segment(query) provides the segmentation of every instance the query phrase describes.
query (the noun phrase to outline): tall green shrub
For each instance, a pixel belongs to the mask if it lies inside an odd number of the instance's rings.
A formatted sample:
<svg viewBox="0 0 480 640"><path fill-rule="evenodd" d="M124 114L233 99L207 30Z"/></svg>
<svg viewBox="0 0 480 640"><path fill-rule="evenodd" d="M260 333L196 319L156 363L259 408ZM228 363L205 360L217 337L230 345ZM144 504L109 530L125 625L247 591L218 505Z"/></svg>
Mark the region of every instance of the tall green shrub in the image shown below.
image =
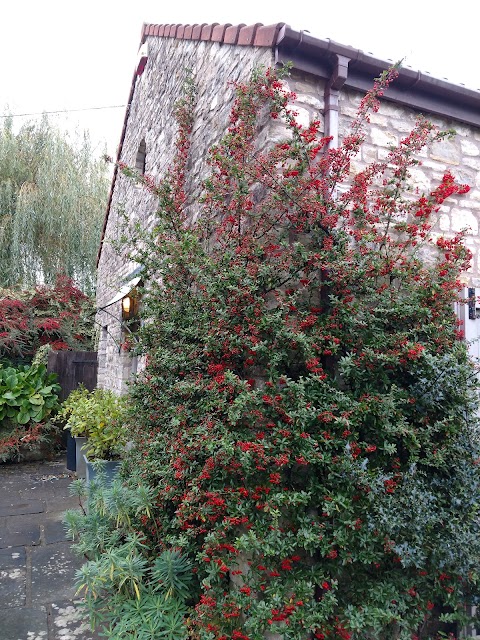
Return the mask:
<svg viewBox="0 0 480 640"><path fill-rule="evenodd" d="M177 155L167 178L156 186L148 177L141 180L159 198L158 221L151 235L137 230L132 254L144 268L144 324L139 336L148 364L132 389L131 451L130 471L139 473L155 493L153 511L137 524L145 538L145 556L152 562L157 549L176 546L193 561L201 590L190 619L194 635L206 640L259 640L273 633L287 639L406 639L436 637L429 623L440 605L452 620L462 616L461 604L475 587L478 574L478 459L476 379L455 321L453 306L459 295L459 276L471 259L461 234L442 238L430 235L440 206L451 195L469 191L447 172L433 191L412 197L410 171L424 146L448 136L421 117L412 132L382 160L351 177L351 162L360 152L371 112L378 110L378 99L397 72L386 72L362 101L355 122L338 149L330 148L318 121L302 128L276 71L257 71L249 82L238 86L228 131L208 157L211 173L200 202L189 203L184 192L193 101L192 91L179 105ZM263 152L256 147L256 134L269 118L285 122L286 139Z"/></svg>

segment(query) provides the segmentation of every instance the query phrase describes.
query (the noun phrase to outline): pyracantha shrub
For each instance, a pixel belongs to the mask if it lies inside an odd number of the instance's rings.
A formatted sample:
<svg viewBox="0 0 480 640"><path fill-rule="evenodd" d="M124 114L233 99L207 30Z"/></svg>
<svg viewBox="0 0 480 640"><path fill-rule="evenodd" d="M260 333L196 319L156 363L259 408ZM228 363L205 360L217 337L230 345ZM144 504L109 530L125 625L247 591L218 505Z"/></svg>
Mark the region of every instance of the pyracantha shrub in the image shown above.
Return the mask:
<svg viewBox="0 0 480 640"><path fill-rule="evenodd" d="M194 109L191 90L177 108L179 131L176 156L167 178L158 184L146 176L139 179L159 198L158 222L151 234L136 230L132 255L143 267L143 325L139 339L148 364L131 389L133 446L128 463L155 492L156 507L137 521L150 562L162 549L179 548L194 564L199 591L189 618L194 636L207 640L259 640L272 633L291 640L405 639L438 637L431 620L442 610L445 621L458 619L477 580L479 551L478 521L479 457L476 434L476 379L452 311L460 289L459 274L469 267L470 255L460 234L443 238L431 230L444 199L469 191L448 172L430 193L414 194L410 173L424 147L447 136L423 118L387 157L352 175L352 163L365 139L370 114L378 109L381 94L398 73L393 69L385 73L363 99L351 129L338 148L331 148L318 120L301 127L290 104L294 99L275 70L257 71L247 84L238 84L227 133L209 154L210 174L199 202L188 201L186 190L188 149ZM256 142L271 119L285 122L285 140L265 149Z"/></svg>
<svg viewBox="0 0 480 640"><path fill-rule="evenodd" d="M54 350L88 350L92 348L93 325L94 310L92 301L73 284L72 280L64 276L58 276L54 286L42 285L31 291L2 290L0 297L0 359L15 362L29 362L40 347L49 343Z"/></svg>

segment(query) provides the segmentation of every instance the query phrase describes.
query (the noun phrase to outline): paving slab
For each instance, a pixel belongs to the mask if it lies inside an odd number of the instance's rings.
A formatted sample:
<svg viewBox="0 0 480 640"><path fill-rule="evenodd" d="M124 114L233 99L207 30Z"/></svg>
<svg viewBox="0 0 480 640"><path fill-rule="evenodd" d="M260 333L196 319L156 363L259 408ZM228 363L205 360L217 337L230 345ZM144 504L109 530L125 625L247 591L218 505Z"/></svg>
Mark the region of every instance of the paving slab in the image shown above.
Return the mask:
<svg viewBox="0 0 480 640"><path fill-rule="evenodd" d="M11 531L18 531L22 529L25 529L33 525L41 525L44 521L50 517L49 512L45 512L41 513L20 515L13 515L2 519L0 523L0 528L5 528ZM62 516L60 511L58 517Z"/></svg>
<svg viewBox="0 0 480 640"><path fill-rule="evenodd" d="M75 496L71 496L67 495L61 496L55 495L47 498L47 512L52 513L54 512L63 514L64 511L68 509L74 509L79 508L78 498Z"/></svg>
<svg viewBox="0 0 480 640"><path fill-rule="evenodd" d="M0 553L0 609L24 607L26 604L26 552L21 546L19 549L3 550ZM0 620L2 617L1 610L0 612ZM0 634L2 633L0 625Z"/></svg>
<svg viewBox="0 0 480 640"><path fill-rule="evenodd" d="M46 545L48 545L60 542L65 542L69 540L67 536L65 527L62 521L52 520L45 523L44 528L44 540Z"/></svg>
<svg viewBox="0 0 480 640"><path fill-rule="evenodd" d="M32 599L32 604L37 605L64 599L73 599L75 595L75 572L82 564L82 560L74 556L70 549L70 543L57 543L32 549L32 575L31 579Z"/></svg>
<svg viewBox="0 0 480 640"><path fill-rule="evenodd" d="M53 640L91 640L99 640L99 636L91 630L87 620L86 622L85 612L82 609L80 603L67 601L60 603L53 603L51 608L52 616L52 624Z"/></svg>
<svg viewBox="0 0 480 640"><path fill-rule="evenodd" d="M0 640L48 640L48 633L47 614L45 608L29 608L24 607L20 608L13 608L9 610L1 612Z"/></svg>
<svg viewBox="0 0 480 640"><path fill-rule="evenodd" d="M7 523L5 528L0 529L0 550L9 547L15 547L32 546L40 544L40 537L41 533L39 524L26 524L22 526L11 526Z"/></svg>
<svg viewBox="0 0 480 640"><path fill-rule="evenodd" d="M46 508L46 503L42 500L34 500L30 501L16 502L12 499L12 503L6 503L0 504L0 516L15 516L22 515L43 513Z"/></svg>
<svg viewBox="0 0 480 640"><path fill-rule="evenodd" d="M65 510L78 508L78 498L70 496L68 488L75 476L66 469L64 457L53 461L0 465L0 640L101 640L90 629L85 612L75 596L75 572L82 564L83 560L73 554L62 521Z"/></svg>
<svg viewBox="0 0 480 640"><path fill-rule="evenodd" d="M26 552L24 548L18 549L0 549L0 569L16 568L25 565L26 561Z"/></svg>

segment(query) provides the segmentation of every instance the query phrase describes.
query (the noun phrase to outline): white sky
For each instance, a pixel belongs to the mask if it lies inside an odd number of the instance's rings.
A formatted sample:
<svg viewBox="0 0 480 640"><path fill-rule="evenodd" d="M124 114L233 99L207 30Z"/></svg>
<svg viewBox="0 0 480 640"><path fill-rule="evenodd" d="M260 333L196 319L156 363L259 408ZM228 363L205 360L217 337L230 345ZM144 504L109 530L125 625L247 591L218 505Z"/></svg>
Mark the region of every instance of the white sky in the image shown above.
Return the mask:
<svg viewBox="0 0 480 640"><path fill-rule="evenodd" d="M261 22L267 24L283 21L298 30L307 30L315 36L359 48L380 58L395 60L403 58L409 66L472 88L480 88L480 73L477 58L480 10L474 0L457 0L452 4L429 0L318 0L314 2L303 0L239 0L179 0L166 3L156 0L9 0L1 5L0 32L0 114L7 105L11 113L18 113L119 105L124 105L128 97L143 22L172 24ZM99 149L106 139L109 154L114 155L120 135L125 109L70 113L56 121L69 128L90 129L92 139ZM26 119L17 118L19 124Z"/></svg>

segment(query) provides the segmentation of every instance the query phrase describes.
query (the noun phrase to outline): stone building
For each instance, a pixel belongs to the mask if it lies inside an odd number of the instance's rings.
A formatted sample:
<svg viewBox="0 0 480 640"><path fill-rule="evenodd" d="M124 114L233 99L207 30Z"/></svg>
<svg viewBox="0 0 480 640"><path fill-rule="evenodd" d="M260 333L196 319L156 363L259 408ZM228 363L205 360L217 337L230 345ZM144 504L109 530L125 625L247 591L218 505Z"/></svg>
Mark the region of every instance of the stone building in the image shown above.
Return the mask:
<svg viewBox="0 0 480 640"><path fill-rule="evenodd" d="M172 114L175 103L181 94L186 68L191 69L198 92L195 123L192 138L188 192L191 198L198 192L206 170L204 161L209 147L225 132L234 92L228 81L246 80L254 67L293 63L288 87L297 94L296 107L302 125L320 117L325 135L332 136L334 145L347 129L365 92L372 86L373 79L391 64L355 49L327 40L321 40L280 23L273 25L143 25L138 65L133 77L118 153L118 160L156 178L161 176L171 160L176 127ZM443 129L456 129L457 137L432 146L421 155L422 164L413 174L420 191L427 191L440 180L446 168L450 168L459 181L471 185L469 195L451 199L441 208L437 230L447 234L466 227L470 229L467 241L474 254L473 264L464 284L471 288L480 287L480 92L456 85L407 68L402 68L399 77L386 93L380 111L371 117L372 125L356 166L385 158L391 144L395 144L412 129L417 113L424 113ZM122 301L140 279L136 263L130 261L113 246L120 236L122 215L147 225L151 223L155 209L154 198L115 170L98 258L97 319L101 326L98 384L121 392L137 363L120 347L125 338L122 326ZM272 121L260 132L263 144L282 138L282 126ZM477 336L476 307L459 310L465 315L467 337Z"/></svg>

